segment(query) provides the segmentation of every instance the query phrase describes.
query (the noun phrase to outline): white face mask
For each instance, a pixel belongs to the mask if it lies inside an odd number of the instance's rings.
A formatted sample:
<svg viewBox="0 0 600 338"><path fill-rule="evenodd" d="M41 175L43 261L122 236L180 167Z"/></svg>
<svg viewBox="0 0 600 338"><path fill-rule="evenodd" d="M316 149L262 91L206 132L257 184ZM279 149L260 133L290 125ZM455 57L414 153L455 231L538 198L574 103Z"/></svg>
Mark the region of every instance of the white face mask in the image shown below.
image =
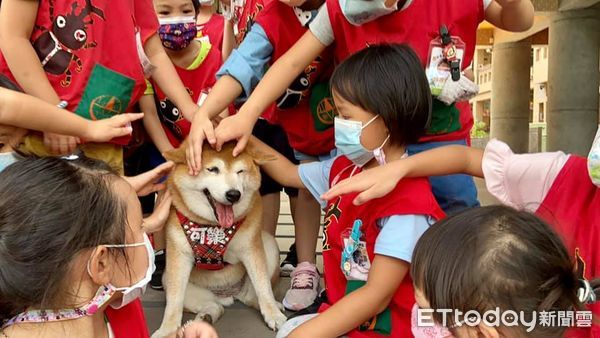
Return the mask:
<svg viewBox="0 0 600 338"><path fill-rule="evenodd" d="M587 160L589 177L596 186L600 187L600 128L599 128L596 135L589 154Z"/></svg>
<svg viewBox="0 0 600 338"><path fill-rule="evenodd" d="M355 26L359 26L365 23L375 20L380 17L393 13L397 10L397 2L391 7L386 7L385 0L340 0L340 6L343 14L348 21Z"/></svg>

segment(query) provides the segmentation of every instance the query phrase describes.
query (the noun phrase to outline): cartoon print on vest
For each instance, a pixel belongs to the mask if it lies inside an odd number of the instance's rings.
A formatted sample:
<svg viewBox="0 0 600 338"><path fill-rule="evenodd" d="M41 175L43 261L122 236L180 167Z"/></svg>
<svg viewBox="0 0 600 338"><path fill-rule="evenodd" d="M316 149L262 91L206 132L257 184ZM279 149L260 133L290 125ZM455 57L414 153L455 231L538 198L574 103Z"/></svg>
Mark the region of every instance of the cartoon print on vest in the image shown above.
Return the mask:
<svg viewBox="0 0 600 338"><path fill-rule="evenodd" d="M277 108L282 109L289 109L298 106L301 100L305 97L307 92L311 87L311 75L317 71L315 63L319 61L315 61L304 70L292 83L281 96L277 99Z"/></svg>
<svg viewBox="0 0 600 338"><path fill-rule="evenodd" d="M92 13L104 20L105 20L104 14L102 10L92 5L91 0L85 0L85 6L76 14L79 3L75 1L71 4L72 9L70 13L54 16L54 1L50 0L49 9L50 18L53 26L49 29L45 27L37 26L35 28L45 31L33 42L33 46L45 71L51 74L58 75L64 75L64 79L59 83L64 87L68 87L72 80L72 74L70 68L72 62L76 64L75 71L80 72L83 66L81 59L75 53L74 51L96 47L97 43L95 41L87 42L87 26L93 24Z"/></svg>
<svg viewBox="0 0 600 338"><path fill-rule="evenodd" d="M255 21L257 15L263 10L264 6L260 3L256 3L254 11L249 14L246 18L245 26L244 24L239 30L239 34L237 34L236 39L238 45L243 41L246 35L250 30Z"/></svg>
<svg viewBox="0 0 600 338"><path fill-rule="evenodd" d="M160 119L173 133L179 137L184 137L181 129L177 123L183 119L183 115L180 111L169 99L165 98L165 99L159 102L159 115Z"/></svg>
<svg viewBox="0 0 600 338"><path fill-rule="evenodd" d="M341 197L338 197L334 203L330 204L327 210L324 218L323 233L323 244L322 251L327 251L331 249L329 242L328 233L328 228L331 224L334 218L339 221L342 211L338 208L341 201Z"/></svg>

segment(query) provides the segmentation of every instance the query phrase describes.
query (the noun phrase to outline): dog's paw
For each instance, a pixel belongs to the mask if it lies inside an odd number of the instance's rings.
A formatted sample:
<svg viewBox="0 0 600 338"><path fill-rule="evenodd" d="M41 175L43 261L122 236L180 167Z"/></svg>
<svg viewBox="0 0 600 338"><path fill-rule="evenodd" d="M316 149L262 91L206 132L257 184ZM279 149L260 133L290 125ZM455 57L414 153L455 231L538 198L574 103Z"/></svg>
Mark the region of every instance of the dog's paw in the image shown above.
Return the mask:
<svg viewBox="0 0 600 338"><path fill-rule="evenodd" d="M217 300L220 304L226 307L233 305L235 301L233 297L231 296L229 297L219 297Z"/></svg>
<svg viewBox="0 0 600 338"><path fill-rule="evenodd" d="M270 329L275 331L279 330L287 320L287 318L276 306L271 309L264 311L263 316L265 321L267 325Z"/></svg>
<svg viewBox="0 0 600 338"><path fill-rule="evenodd" d="M283 312L285 312L285 308L283 304L280 302L276 302L276 304L280 311L281 310Z"/></svg>
<svg viewBox="0 0 600 338"><path fill-rule="evenodd" d="M161 327L161 328L153 333L151 337L152 338L166 338L173 334L176 330L176 328L172 329L164 328Z"/></svg>

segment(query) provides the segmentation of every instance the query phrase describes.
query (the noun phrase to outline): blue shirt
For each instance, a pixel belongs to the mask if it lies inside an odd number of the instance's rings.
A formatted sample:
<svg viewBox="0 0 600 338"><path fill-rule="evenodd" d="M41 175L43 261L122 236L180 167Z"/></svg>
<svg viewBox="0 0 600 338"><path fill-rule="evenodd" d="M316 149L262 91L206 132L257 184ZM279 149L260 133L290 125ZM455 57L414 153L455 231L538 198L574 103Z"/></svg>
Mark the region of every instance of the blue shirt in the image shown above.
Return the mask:
<svg viewBox="0 0 600 338"><path fill-rule="evenodd" d="M395 215L390 217L382 218L378 220L378 225L381 229L375 244L375 254L383 255L399 259L410 263L415 245L421 236L434 222L431 217L424 215ZM319 201L321 208L326 208L326 201L320 199L320 196L329 189L329 180L331 168L335 158L321 162L313 162L299 165L298 171L300 178L305 186L315 198Z"/></svg>

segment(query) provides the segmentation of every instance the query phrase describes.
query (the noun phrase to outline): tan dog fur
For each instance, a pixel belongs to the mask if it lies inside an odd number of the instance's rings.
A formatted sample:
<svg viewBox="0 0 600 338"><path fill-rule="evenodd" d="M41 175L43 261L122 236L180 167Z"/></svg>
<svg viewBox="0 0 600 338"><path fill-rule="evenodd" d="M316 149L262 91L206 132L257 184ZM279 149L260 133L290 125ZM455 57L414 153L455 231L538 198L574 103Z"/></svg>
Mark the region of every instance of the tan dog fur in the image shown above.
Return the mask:
<svg viewBox="0 0 600 338"><path fill-rule="evenodd" d="M166 226L167 252L166 267L163 279L167 302L161 327L153 334L151 338L161 338L173 333L181 324L183 308L197 314L197 318L215 322L224 312L224 307L232 304L235 298L247 305L259 309L270 329L277 330L287 319L281 311L281 306L274 298L271 281L278 278L279 251L273 236L262 231L262 204L258 189L260 185L260 173L258 165L269 160L266 156L252 151L251 145L241 154L234 158L232 154L233 144L226 144L220 153L205 145L202 154L202 172L196 177L189 175L185 159L186 142L179 148L166 154L166 158L177 163L167 181L167 186L173 197L173 207ZM196 269L194 265L193 253L175 213L175 208L197 224L218 224L211 209L206 211L208 203L202 191L202 185L215 178L206 169L218 165L223 172L227 172L223 179L227 182L244 188L239 202L233 205L234 222L244 219L237 233L231 241L224 257L229 264L221 270L213 271ZM220 290L228 288L240 282L244 283L241 290L231 297L219 298L211 290ZM213 182L213 187L219 188Z"/></svg>

